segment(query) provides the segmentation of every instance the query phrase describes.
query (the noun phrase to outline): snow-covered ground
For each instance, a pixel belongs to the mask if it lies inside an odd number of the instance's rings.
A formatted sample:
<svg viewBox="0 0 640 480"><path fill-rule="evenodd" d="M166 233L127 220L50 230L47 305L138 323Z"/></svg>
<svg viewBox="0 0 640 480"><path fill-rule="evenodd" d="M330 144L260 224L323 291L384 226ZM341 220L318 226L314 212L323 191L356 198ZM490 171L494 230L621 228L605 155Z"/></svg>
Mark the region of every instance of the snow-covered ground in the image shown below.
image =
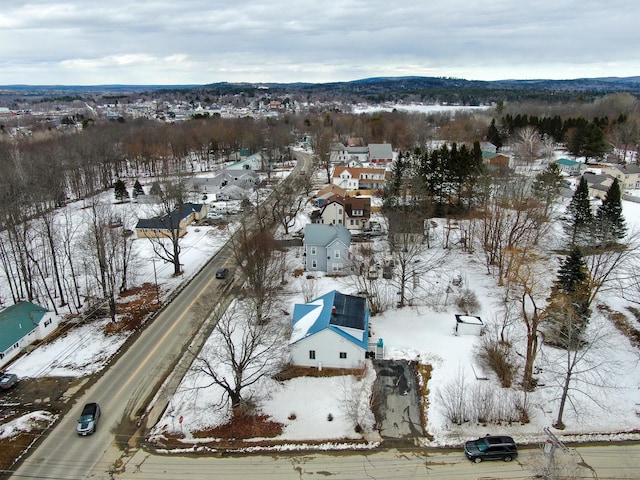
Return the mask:
<svg viewBox="0 0 640 480"><path fill-rule="evenodd" d="M495 398L505 395L495 379L476 380L473 365L478 336L454 334L456 308L453 299L457 290L446 292L453 274L462 273L464 287L475 292L482 306L476 314L488 325L495 321L494 313L498 307L499 290L494 277L486 274L486 268L476 257L454 249L447 258L439 280L433 283L433 294L440 300L431 306L422 305L391 309L370 319L373 339L383 339L388 358L419 360L434 366L429 386L428 431L433 437L432 445L459 444L465 439L490 432L511 434L520 442L541 441L544 437L543 428L551 426L557 413L559 392L551 368L560 361L549 348L539 355L539 387L526 398L530 414L530 423L495 425L465 423L457 426L448 422L437 399L437 393L453 382L463 383L468 389L487 387ZM300 378L284 382L268 381L261 384L256 394L261 411L284 425L284 432L275 440L306 441L326 440L334 445L362 436L354 432L352 421L344 410L345 399L365 398L373 382L373 374L369 370L362 380L351 376L320 378ZM606 342L593 353L607 359L606 382L589 386L585 395L574 395L577 415L570 406L563 419L567 429L556 434L567 440L595 438L640 438L637 434L621 433L640 429L640 376L639 355L626 338L611 327L594 308L593 327L607 328ZM103 335L99 321L70 332L45 348L39 348L7 368L21 377L35 377L47 375L86 376L104 367L105 360L125 339ZM189 436L190 431L218 425L228 419L228 412L208 408L219 398L220 392L213 389L190 397L187 388L180 389L158 426L157 432L175 430ZM183 241L185 271L190 275L226 240L228 232L209 227L190 228ZM285 297L286 309L292 312L294 303L303 303L303 277L296 278L291 275ZM344 280L317 275L317 296L334 289L349 293L354 293ZM624 214L631 231L640 229L640 204L624 202ZM176 285L170 267L155 265L158 282L166 293ZM613 309L624 313L627 303L611 293L604 300ZM373 428L373 418L371 413L365 416L365 439L375 442L377 438ZM140 277L153 282L154 275L152 261L139 270ZM81 342L84 356L68 354ZM184 424L176 425L176 416L184 417ZM301 214L298 225L304 224L306 217ZM16 426L5 425L0 430L5 431ZM146 240L136 240L144 249Z"/></svg>

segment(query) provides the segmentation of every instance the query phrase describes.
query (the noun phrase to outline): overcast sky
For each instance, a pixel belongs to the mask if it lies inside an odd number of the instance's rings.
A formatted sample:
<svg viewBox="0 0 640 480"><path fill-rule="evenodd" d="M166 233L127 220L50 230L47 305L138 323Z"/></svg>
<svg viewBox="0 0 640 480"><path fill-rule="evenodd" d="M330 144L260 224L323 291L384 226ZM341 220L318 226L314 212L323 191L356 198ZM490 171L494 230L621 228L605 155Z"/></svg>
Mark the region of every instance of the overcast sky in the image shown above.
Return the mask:
<svg viewBox="0 0 640 480"><path fill-rule="evenodd" d="M202 84L218 82L319 82L346 81L379 76L439 76L481 80L510 79L566 79L588 77L640 75L640 7L636 0L540 0L533 2L518 0L270 0L66 0L3 0L0 12L0 84L56 84L79 85L120 84Z"/></svg>

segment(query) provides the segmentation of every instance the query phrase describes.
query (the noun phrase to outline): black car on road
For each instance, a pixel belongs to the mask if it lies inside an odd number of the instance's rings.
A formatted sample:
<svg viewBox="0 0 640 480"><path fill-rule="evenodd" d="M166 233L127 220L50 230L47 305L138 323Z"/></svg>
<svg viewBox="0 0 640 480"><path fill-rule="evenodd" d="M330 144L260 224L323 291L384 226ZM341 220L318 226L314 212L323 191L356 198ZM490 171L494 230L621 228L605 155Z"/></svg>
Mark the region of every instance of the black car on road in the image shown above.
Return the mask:
<svg viewBox="0 0 640 480"><path fill-rule="evenodd" d="M225 279L227 278L229 273L229 269L227 268L220 268L216 270L216 275L215 275L217 279Z"/></svg>
<svg viewBox="0 0 640 480"><path fill-rule="evenodd" d="M495 436L487 435L487 436L466 442L464 446L464 451L467 458L475 463L479 463L485 460L501 460L509 462L518 456L517 446L512 437L506 436Z"/></svg>

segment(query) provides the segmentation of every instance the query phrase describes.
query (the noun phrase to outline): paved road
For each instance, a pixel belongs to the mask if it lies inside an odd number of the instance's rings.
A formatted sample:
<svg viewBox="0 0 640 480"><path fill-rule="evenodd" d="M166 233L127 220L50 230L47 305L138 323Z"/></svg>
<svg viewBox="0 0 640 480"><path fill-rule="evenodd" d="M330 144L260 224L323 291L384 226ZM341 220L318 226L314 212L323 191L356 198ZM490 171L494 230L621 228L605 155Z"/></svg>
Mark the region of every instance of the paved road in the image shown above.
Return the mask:
<svg viewBox="0 0 640 480"><path fill-rule="evenodd" d="M127 446L139 423L144 427L146 420L152 422L163 409L170 392L160 392L153 409L145 413L154 396L163 384L167 388L179 381L179 375L175 375L173 380L165 381L176 368L187 346L200 330L204 319L208 317L208 313L224 299L224 291L219 280L215 279L215 271L221 266L230 264L231 248L228 243L176 297L143 332L137 340L115 363L105 370L99 380L79 399L71 410L48 434L44 440L13 474L11 478L65 479L110 478L106 473L118 466L122 446ZM85 402L98 402L102 408L102 417L97 433L88 437L79 437L75 432L76 421ZM300 160L295 172L308 170L312 167L309 154L296 153Z"/></svg>
<svg viewBox="0 0 640 480"><path fill-rule="evenodd" d="M476 464L468 461L460 451L424 449L378 451L363 453L346 452L342 453L279 454L228 458L201 458L156 456L142 451L137 451L124 467L124 471L114 476L115 480L145 480L222 478L226 480L254 479L267 480L294 480L328 478L335 480L441 479L478 480L507 479L531 479L541 472L540 468L548 464L548 458L542 454L540 448L522 449L519 458L509 463L498 461ZM565 467L559 472L572 480L587 479L640 479L640 445L613 445L607 446L588 446L571 449L569 453L557 452L556 464Z"/></svg>
<svg viewBox="0 0 640 480"><path fill-rule="evenodd" d="M220 264L214 260L208 264L196 278L165 308L151 325L146 328L134 345L127 350L77 402L68 415L61 420L37 449L19 468L12 478L40 478L73 479L86 478L89 471L106 471L109 466L104 456L108 449L116 442L128 442L129 434L117 439L113 432L120 431L119 423L135 425L153 395L182 354L183 348L193 337L199 328L197 306L199 297L217 295L219 285L214 273ZM89 437L78 437L75 432L75 424L84 402L97 401L102 407L102 417L97 432Z"/></svg>

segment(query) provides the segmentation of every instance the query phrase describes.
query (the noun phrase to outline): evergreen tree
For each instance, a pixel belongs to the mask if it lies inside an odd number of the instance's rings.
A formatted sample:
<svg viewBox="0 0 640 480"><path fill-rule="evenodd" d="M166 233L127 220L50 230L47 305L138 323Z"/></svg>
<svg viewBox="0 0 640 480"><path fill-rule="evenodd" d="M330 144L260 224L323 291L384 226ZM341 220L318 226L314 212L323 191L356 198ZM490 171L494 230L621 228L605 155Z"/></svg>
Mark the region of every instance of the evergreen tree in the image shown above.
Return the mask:
<svg viewBox="0 0 640 480"><path fill-rule="evenodd" d="M588 245L592 243L594 218L590 202L588 185L583 175L571 199L566 211L564 228L569 238L570 245Z"/></svg>
<svg viewBox="0 0 640 480"><path fill-rule="evenodd" d="M135 198L139 195L145 195L144 189L138 179L136 181L133 188L133 197Z"/></svg>
<svg viewBox="0 0 640 480"><path fill-rule="evenodd" d="M497 127L494 119L492 119L487 134L486 139L496 147L496 151L499 151L503 144L502 136L499 131Z"/></svg>
<svg viewBox="0 0 640 480"><path fill-rule="evenodd" d="M114 184L114 191L115 197L117 201L123 201L129 198L129 194L124 183L121 179L118 179Z"/></svg>
<svg viewBox="0 0 640 480"><path fill-rule="evenodd" d="M572 348L581 343L591 314L589 306L590 290L590 275L579 247L574 246L559 268L557 278L554 283L548 303L546 315L548 324L547 332L551 342L566 348Z"/></svg>
<svg viewBox="0 0 640 480"><path fill-rule="evenodd" d="M582 143L581 154L586 157L587 162L591 158L597 159L603 157L607 151L607 144L605 140L605 135L603 130L595 121L589 124L588 124L584 132L583 142Z"/></svg>
<svg viewBox="0 0 640 480"><path fill-rule="evenodd" d="M406 190L403 191L405 177L408 165L408 161L402 153L400 153L397 160L392 164L391 178L385 185L383 192L383 205L387 208L392 208L400 204L405 205L405 202L401 201L406 199Z"/></svg>
<svg viewBox="0 0 640 480"><path fill-rule="evenodd" d="M607 191L604 199L602 203L598 208L596 214L596 231L598 240L604 245L611 243L624 238L627 230L626 223L622 213L621 196L621 190L618 180L615 178L612 184Z"/></svg>
<svg viewBox="0 0 640 480"><path fill-rule="evenodd" d="M163 195L162 189L159 183L157 182L153 182L150 191L150 195L161 196Z"/></svg>

